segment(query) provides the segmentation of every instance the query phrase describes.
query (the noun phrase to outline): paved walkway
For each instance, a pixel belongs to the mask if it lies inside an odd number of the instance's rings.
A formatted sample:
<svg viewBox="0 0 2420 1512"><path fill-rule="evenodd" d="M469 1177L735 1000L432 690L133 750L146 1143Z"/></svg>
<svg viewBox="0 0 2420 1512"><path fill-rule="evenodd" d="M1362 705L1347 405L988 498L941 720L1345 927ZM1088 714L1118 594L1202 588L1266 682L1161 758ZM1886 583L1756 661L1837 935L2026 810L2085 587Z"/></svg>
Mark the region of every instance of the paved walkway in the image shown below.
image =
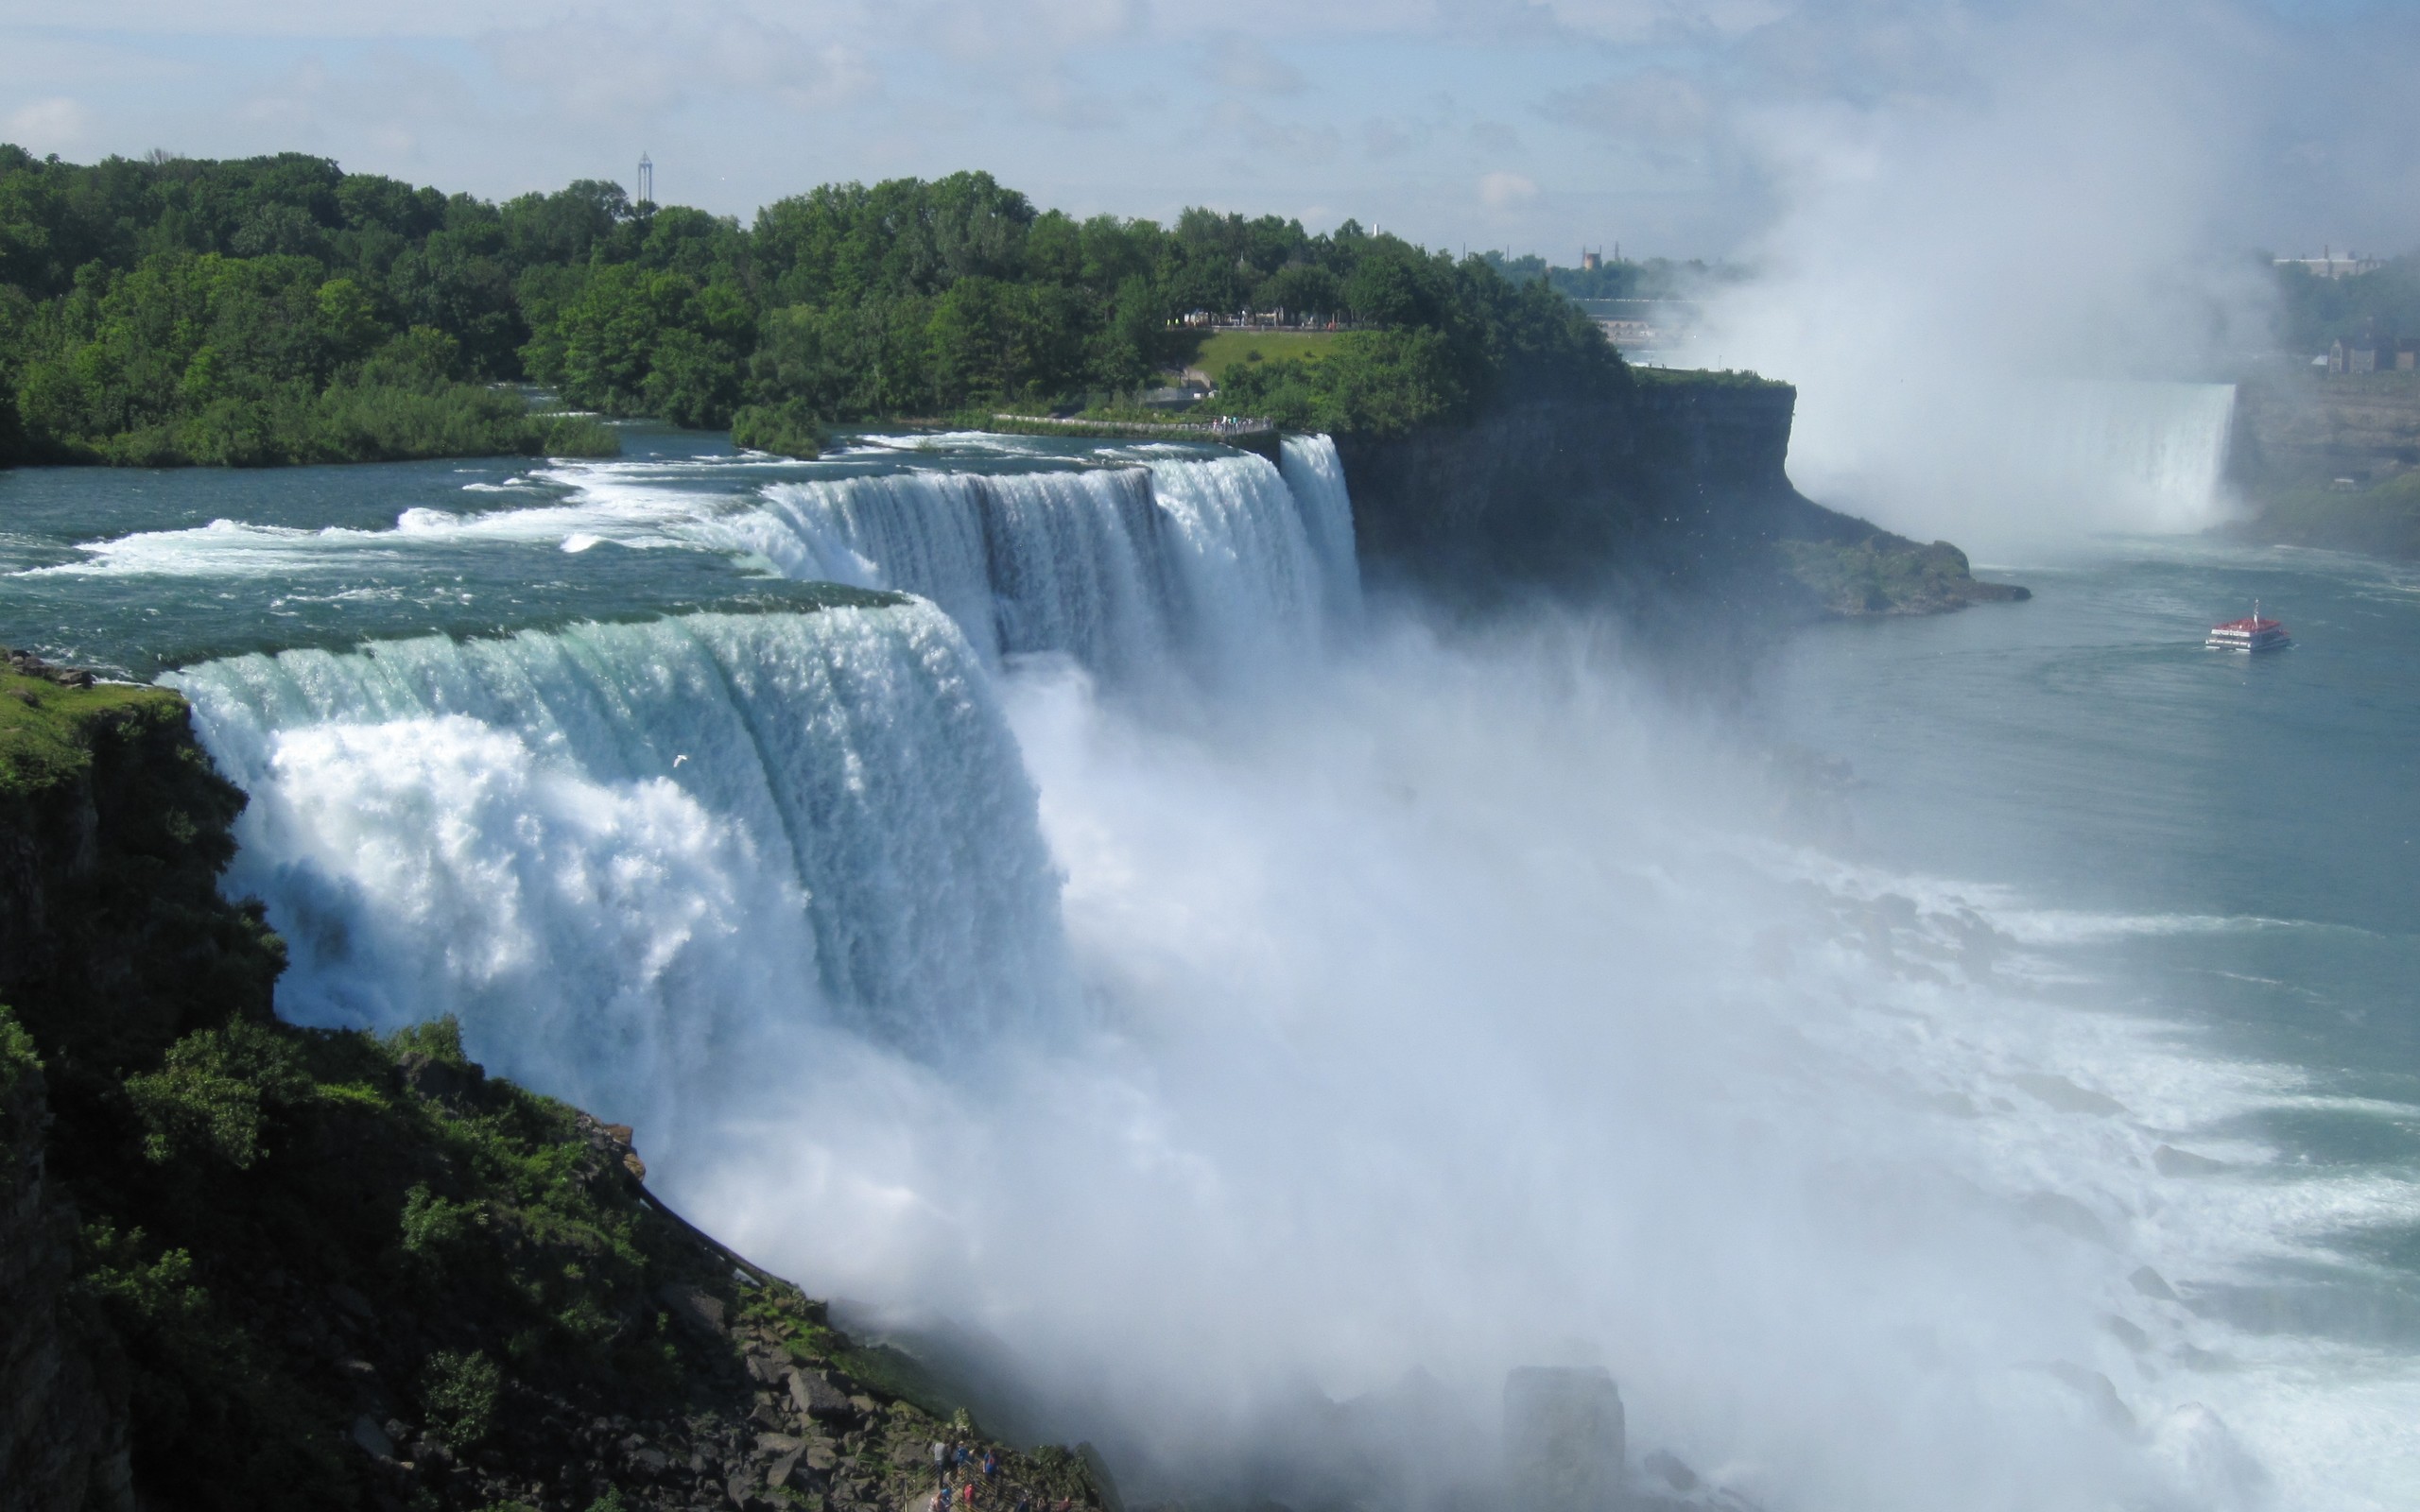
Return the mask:
<svg viewBox="0 0 2420 1512"><path fill-rule="evenodd" d="M1231 417L1206 422L1136 422L995 413L993 418L996 421L1095 432L1113 432L1118 435L1209 436L1220 438L1275 433L1276 422L1265 418Z"/></svg>

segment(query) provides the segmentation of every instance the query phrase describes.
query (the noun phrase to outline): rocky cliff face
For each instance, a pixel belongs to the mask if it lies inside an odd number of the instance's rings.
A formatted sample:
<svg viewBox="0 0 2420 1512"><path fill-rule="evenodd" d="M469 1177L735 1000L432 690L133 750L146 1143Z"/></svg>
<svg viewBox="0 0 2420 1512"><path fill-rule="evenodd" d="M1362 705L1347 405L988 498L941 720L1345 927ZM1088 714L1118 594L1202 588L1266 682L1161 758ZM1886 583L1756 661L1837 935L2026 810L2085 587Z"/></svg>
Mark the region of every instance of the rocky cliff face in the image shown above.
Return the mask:
<svg viewBox="0 0 2420 1512"><path fill-rule="evenodd" d="M2239 385L2230 472L2251 507L2249 515L2229 527L2230 533L2263 543L2304 545L2408 558L2420 558L2420 374L2321 375L2298 370L2259 375Z"/></svg>
<svg viewBox="0 0 2420 1512"><path fill-rule="evenodd" d="M1922 547L1803 498L1785 472L1796 391L1786 385L1720 375L1641 375L1633 389L1606 400L1534 399L1502 406L1471 423L1388 438L1339 437L1365 570L1375 579L1393 577L1460 603L1485 606L1547 592L1574 599L1602 599L1689 621L1713 608L1730 624L1781 624L1828 614L1928 611L2024 593L1974 582L1955 547ZM1840 555L1861 551L1862 567Z"/></svg>
<svg viewBox="0 0 2420 1512"><path fill-rule="evenodd" d="M2326 485L2341 477L2366 485L2420 465L2420 374L2325 375L2298 371L2265 375L2238 384L2231 467L2238 480L2256 490L2309 484Z"/></svg>
<svg viewBox="0 0 2420 1512"><path fill-rule="evenodd" d="M50 1118L41 1069L28 1036L11 1022L0 1022L0 1296L8 1299L0 1309L0 1512L45 1512L52 1508L131 1509L123 1382L104 1384L92 1339L70 1314L76 1217L52 1189L45 1168Z"/></svg>

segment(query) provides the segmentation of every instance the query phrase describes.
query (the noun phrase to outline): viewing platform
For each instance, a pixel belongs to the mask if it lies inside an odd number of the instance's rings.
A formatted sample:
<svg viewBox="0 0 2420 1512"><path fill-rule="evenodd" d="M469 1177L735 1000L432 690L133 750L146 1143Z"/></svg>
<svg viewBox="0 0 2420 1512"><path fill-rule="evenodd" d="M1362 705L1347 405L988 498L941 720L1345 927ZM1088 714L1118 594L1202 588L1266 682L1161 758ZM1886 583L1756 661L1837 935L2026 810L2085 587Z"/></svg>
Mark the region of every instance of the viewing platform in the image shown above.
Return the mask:
<svg viewBox="0 0 2420 1512"><path fill-rule="evenodd" d="M1113 439L1210 440L1258 453L1275 460L1279 454L1279 429L1273 420L1255 417L1225 417L1210 421L1129 421L1083 418L1023 415L1001 412L991 417L995 423L1011 432Z"/></svg>

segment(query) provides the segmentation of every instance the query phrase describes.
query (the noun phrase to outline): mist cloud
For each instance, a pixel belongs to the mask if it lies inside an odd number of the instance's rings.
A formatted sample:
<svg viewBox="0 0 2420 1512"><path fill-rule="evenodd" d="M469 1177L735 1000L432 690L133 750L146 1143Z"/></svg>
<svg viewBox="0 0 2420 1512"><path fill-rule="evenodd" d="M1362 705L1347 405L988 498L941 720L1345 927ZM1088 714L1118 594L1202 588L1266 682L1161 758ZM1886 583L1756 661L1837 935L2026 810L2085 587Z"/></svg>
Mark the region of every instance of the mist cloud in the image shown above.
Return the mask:
<svg viewBox="0 0 2420 1512"><path fill-rule="evenodd" d="M1870 103L1793 99L1744 113L1740 130L1782 198L1776 221L1747 247L1754 280L1717 296L1691 361L1755 369L1802 387L1791 470L1803 488L1905 531L1996 547L2099 530L2200 528L2225 506L2159 437L2162 416L2118 414L2080 382L2213 379L2270 338L2265 285L2239 236L2243 198L2254 193L2261 34L2228 8L2204 6L2151 11L2052 7L1979 26L1967 20L1894 32L1878 81L1928 79L1928 89L1883 88ZM2183 413L2203 416L2203 399L2181 388L2170 395Z"/></svg>

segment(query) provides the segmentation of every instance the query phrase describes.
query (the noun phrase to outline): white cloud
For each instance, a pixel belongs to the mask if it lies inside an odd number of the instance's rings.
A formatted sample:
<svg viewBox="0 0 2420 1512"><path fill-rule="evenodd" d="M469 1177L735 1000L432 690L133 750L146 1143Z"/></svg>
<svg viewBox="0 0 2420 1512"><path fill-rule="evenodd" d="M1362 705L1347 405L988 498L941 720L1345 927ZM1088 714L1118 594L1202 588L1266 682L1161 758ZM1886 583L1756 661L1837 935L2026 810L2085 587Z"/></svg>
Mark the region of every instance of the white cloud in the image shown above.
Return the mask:
<svg viewBox="0 0 2420 1512"><path fill-rule="evenodd" d="M481 42L501 73L566 112L617 122L678 108L694 99L742 91L764 94L796 111L822 111L856 102L875 90L879 80L863 52L835 40L811 41L793 30L735 11L667 33L591 17L487 34Z"/></svg>
<svg viewBox="0 0 2420 1512"><path fill-rule="evenodd" d="M1308 83L1301 71L1258 42L1238 36L1223 39L1215 49L1211 76L1227 88L1270 94L1300 94Z"/></svg>
<svg viewBox="0 0 2420 1512"><path fill-rule="evenodd" d="M92 126L92 112L75 98L60 96L33 101L13 112L7 121L11 141L36 153L68 151L84 142Z"/></svg>
<svg viewBox="0 0 2420 1512"><path fill-rule="evenodd" d="M1492 154L1500 154L1512 151L1519 146L1519 135L1512 128L1500 122L1481 121L1473 124L1469 129L1470 140L1482 151Z"/></svg>
<svg viewBox="0 0 2420 1512"><path fill-rule="evenodd" d="M1361 135L1364 151L1374 159L1396 156L1408 151L1415 145L1414 136L1401 122L1374 117L1363 123Z"/></svg>
<svg viewBox="0 0 2420 1512"><path fill-rule="evenodd" d="M1478 181L1478 196L1482 203L1491 209L1500 211L1513 208L1534 198L1539 193L1538 185L1528 177L1508 171L1499 170L1484 174Z"/></svg>
<svg viewBox="0 0 2420 1512"><path fill-rule="evenodd" d="M1543 114L1560 123L1619 138L1667 141L1703 136L1716 124L1718 112L1703 87L1695 80L1668 69L1653 69L1556 94L1542 107Z"/></svg>

